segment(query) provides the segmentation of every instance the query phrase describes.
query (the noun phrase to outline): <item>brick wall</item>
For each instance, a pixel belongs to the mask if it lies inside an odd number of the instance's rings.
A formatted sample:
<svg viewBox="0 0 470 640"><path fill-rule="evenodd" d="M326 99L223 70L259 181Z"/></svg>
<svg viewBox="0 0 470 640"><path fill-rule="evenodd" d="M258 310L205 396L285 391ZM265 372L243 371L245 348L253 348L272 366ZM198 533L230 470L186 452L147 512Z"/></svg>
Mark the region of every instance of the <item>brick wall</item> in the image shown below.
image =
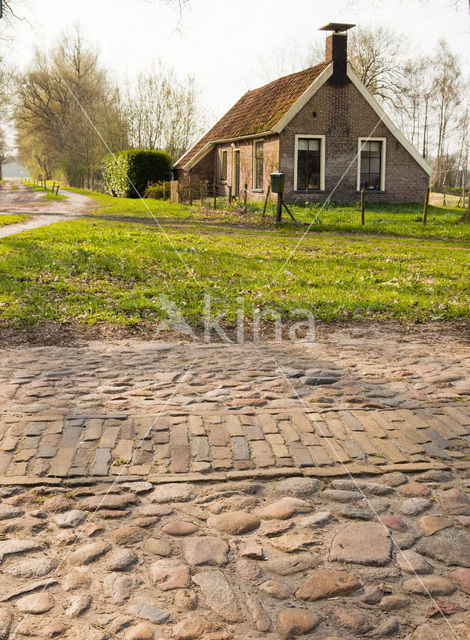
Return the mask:
<svg viewBox="0 0 470 640"><path fill-rule="evenodd" d="M264 180L263 189L259 191L253 189L253 139L243 140L233 143L219 144L194 167L188 172L181 170L175 171L175 178L183 185L187 186L189 179L194 186L204 180L211 185L216 183L219 195L229 196L229 188L233 182L233 149L240 149L240 198L244 197L243 193L244 185L248 184L248 200L264 200L267 188L270 182L270 173L279 171L279 136L263 137L264 144L263 148L264 158ZM222 155L223 150L227 151L227 181L221 181Z"/></svg>
<svg viewBox="0 0 470 640"><path fill-rule="evenodd" d="M358 150L358 138L370 136L386 138L386 171L384 192L367 191L367 199L371 201L408 202L423 201L429 178L427 174L390 132L383 123L377 125L379 118L354 85L349 83L341 87L326 83L293 119L280 135L280 171L286 174L285 198L287 202L323 201L334 190L330 200L337 201L358 201L361 195L357 192L357 160L354 159ZM326 136L325 159L325 193L294 193L294 154L296 134L322 134Z"/></svg>
<svg viewBox="0 0 470 640"><path fill-rule="evenodd" d="M253 147L255 140L252 139L239 141L233 145L229 143L217 145L215 152L215 174L217 181L219 192L228 195L228 187L233 184L233 149L240 149L240 195L243 197L242 191L246 183L248 186L248 200L264 200L267 188L270 182L270 173L278 171L279 161L279 141L278 136L262 137L264 143L263 147L264 163L263 190L259 191L253 189ZM222 151L227 151L227 180L223 183L220 178L222 165Z"/></svg>

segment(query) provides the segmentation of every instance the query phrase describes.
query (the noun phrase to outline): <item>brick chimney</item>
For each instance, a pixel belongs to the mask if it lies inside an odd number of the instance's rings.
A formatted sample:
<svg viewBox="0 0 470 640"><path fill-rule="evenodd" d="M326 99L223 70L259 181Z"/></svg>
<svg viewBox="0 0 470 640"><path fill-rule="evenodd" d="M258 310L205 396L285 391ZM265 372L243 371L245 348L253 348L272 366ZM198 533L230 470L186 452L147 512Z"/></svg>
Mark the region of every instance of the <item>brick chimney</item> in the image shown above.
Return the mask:
<svg viewBox="0 0 470 640"><path fill-rule="evenodd" d="M326 38L326 62L333 62L333 74L330 79L331 84L342 85L348 83L347 72L347 30L355 26L354 24L334 23L330 23L319 30L334 31Z"/></svg>

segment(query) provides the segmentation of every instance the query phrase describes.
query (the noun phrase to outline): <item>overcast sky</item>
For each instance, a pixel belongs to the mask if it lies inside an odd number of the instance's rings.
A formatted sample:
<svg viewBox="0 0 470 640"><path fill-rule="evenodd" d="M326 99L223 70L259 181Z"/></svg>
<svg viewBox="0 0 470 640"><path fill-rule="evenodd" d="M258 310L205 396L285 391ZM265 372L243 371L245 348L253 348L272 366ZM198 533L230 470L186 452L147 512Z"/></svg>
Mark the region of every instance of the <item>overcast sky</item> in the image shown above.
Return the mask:
<svg viewBox="0 0 470 640"><path fill-rule="evenodd" d="M116 73L130 76L147 68L152 60L160 58L180 75L193 74L213 114L218 116L230 107L246 90L263 84L276 51L283 49L293 55L297 50L303 52L310 42L326 37L318 28L331 21L349 22L364 25L385 24L409 36L417 53L429 52L440 38L446 38L453 49L464 60L466 76L470 78L470 38L468 0L456 0L461 8L457 10L450 7L451 0L301 0L192 0L190 9L186 10L180 25L178 12L166 5L163 0L24 0L27 4L27 21L16 23L14 41L8 44L9 58L21 67L26 66L33 55L34 47L47 48L65 31L78 23L84 35L98 47L102 64Z"/></svg>

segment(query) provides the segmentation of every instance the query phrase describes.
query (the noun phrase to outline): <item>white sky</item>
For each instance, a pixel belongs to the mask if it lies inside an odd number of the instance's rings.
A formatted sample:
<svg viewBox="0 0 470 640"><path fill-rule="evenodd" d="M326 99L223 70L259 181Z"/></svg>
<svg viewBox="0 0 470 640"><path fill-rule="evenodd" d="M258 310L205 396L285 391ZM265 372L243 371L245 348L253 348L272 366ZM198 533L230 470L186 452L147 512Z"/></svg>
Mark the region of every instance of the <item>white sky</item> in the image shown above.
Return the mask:
<svg viewBox="0 0 470 640"><path fill-rule="evenodd" d="M64 32L78 23L85 37L99 48L101 64L119 74L132 75L147 68L152 60L160 58L180 75L194 74L205 100L214 116L222 115L247 89L258 86L266 81L266 70L276 50L303 51L314 40L324 40L326 34L316 30L330 21L349 22L359 24L385 24L409 36L414 44L416 53L424 53L432 50L439 38L446 38L455 52L463 58L466 76L470 78L470 21L467 0L457 0L460 10L450 8L451 0L284 0L192 0L190 9L185 12L181 29L177 30L179 14L160 0L25 0L28 22L16 24L14 41L8 44L8 57L20 68L26 66L31 58L35 47L47 48Z"/></svg>

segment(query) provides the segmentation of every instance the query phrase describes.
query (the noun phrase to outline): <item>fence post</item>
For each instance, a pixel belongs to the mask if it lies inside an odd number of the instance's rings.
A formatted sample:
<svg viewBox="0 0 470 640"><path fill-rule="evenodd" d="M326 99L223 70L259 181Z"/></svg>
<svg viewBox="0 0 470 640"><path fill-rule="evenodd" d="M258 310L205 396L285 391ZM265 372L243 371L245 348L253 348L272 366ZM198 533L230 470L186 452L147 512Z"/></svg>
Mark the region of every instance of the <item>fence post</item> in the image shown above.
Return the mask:
<svg viewBox="0 0 470 640"><path fill-rule="evenodd" d="M425 195L423 213L423 225L427 225L427 216L429 200L430 190L429 186L426 190Z"/></svg>
<svg viewBox="0 0 470 640"><path fill-rule="evenodd" d="M232 188L231 184L228 188L229 192L229 205L232 205Z"/></svg>
<svg viewBox="0 0 470 640"><path fill-rule="evenodd" d="M192 191L191 180L189 180L189 187L188 185L189 193L189 205L192 206Z"/></svg>
<svg viewBox="0 0 470 640"><path fill-rule="evenodd" d="M271 188L271 185L268 185L268 187L264 204L262 216L262 219L264 219L266 215L266 211L269 197Z"/></svg>
<svg viewBox="0 0 470 640"><path fill-rule="evenodd" d="M277 196L277 200L276 219L276 224L281 223L282 219L282 194L278 192Z"/></svg>
<svg viewBox="0 0 470 640"><path fill-rule="evenodd" d="M215 182L213 185L214 209L215 211L217 208L217 186Z"/></svg>
<svg viewBox="0 0 470 640"><path fill-rule="evenodd" d="M244 213L248 212L247 211L247 190L248 186L247 183L245 183L244 188Z"/></svg>
<svg viewBox="0 0 470 640"><path fill-rule="evenodd" d="M202 181L201 180L200 187L200 196L201 206L205 205L204 204L204 185Z"/></svg>
<svg viewBox="0 0 470 640"><path fill-rule="evenodd" d="M363 187L361 190L361 225L365 225L365 190Z"/></svg>
<svg viewBox="0 0 470 640"><path fill-rule="evenodd" d="M58 194L58 193L60 185L58 184L57 183L56 194L57 196Z"/></svg>
<svg viewBox="0 0 470 640"><path fill-rule="evenodd" d="M52 193L54 193L55 189L55 185L56 185L55 181L53 182Z"/></svg>
<svg viewBox="0 0 470 640"><path fill-rule="evenodd" d="M174 180L170 182L170 203L178 203L179 200L178 195L178 180Z"/></svg>

